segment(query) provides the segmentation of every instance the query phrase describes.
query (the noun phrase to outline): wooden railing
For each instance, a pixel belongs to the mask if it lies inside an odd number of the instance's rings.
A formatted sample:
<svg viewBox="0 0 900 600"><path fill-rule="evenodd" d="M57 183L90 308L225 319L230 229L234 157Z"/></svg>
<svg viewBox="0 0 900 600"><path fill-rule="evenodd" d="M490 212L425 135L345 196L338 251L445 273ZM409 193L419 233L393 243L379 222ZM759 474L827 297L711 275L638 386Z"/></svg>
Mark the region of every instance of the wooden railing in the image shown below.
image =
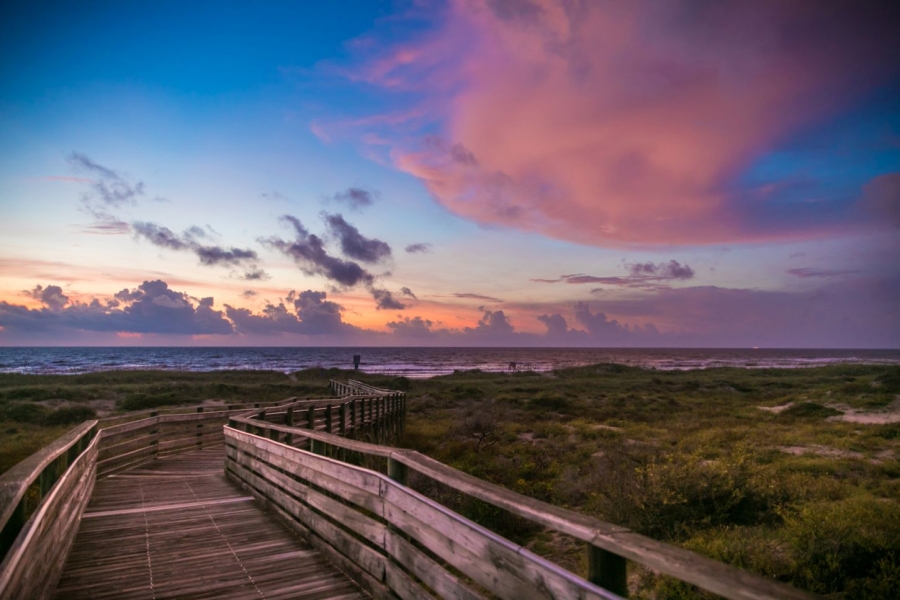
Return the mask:
<svg viewBox="0 0 900 600"><path fill-rule="evenodd" d="M251 414L232 418L226 428L226 474L242 484L294 528L302 533L376 596L478 598L494 595L504 598L615 598L627 596L627 562L633 561L657 573L668 575L729 599L808 599L816 596L671 545L665 544L620 527L530 498L470 476L413 451L376 445L321 431L317 421L316 430L269 422L275 417L268 411L264 421ZM589 572L583 579L480 526L407 486L411 472L546 528L585 542Z"/></svg>
<svg viewBox="0 0 900 600"><path fill-rule="evenodd" d="M0 598L44 598L52 593L74 538L82 512L90 497L94 485L98 448L97 421L87 421L16 465L0 477L0 589Z"/></svg>
<svg viewBox="0 0 900 600"><path fill-rule="evenodd" d="M0 598L47 598L53 591L76 533L81 515L90 497L96 478L133 468L161 456L222 444L224 440L223 427L231 417L251 413L259 420L268 415L281 422L291 422L295 413L309 426L330 432L383 442L394 439L403 423L397 413L402 410L401 394L366 394L359 391L345 399L290 399L274 402L234 403L223 405L177 406L117 415L82 424L0 476Z"/></svg>
<svg viewBox="0 0 900 600"><path fill-rule="evenodd" d="M146 411L136 414L111 417L100 422L101 427L107 426L101 430L97 469L97 477L104 477L166 455L221 444L224 439L222 427L230 417L263 407L271 407L296 402L295 397L277 402L253 403L241 403L218 406L205 405L185 407L174 407L157 411ZM107 425L118 420L127 421L116 425Z"/></svg>

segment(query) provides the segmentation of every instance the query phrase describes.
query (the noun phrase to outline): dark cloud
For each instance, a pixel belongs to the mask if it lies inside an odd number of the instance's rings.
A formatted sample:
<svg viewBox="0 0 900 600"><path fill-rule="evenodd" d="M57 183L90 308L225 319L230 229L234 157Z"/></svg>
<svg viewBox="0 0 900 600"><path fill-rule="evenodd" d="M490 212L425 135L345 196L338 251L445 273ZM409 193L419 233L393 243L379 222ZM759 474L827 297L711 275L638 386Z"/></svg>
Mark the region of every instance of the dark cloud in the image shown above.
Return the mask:
<svg viewBox="0 0 900 600"><path fill-rule="evenodd" d="M659 335L655 326L649 324L644 327L633 327L626 324L621 324L616 320L611 320L602 312L592 313L590 307L585 302L578 302L574 308L574 314L576 321L584 327L588 334L598 341L606 345L617 344L630 345L637 341L635 338L653 338Z"/></svg>
<svg viewBox="0 0 900 600"><path fill-rule="evenodd" d="M241 293L242 297L247 299L255 297L258 293L256 291L252 290L246 290Z"/></svg>
<svg viewBox="0 0 900 600"><path fill-rule="evenodd" d="M253 267L241 274L241 279L249 281L255 281L269 279L269 276L267 272L257 267Z"/></svg>
<svg viewBox="0 0 900 600"><path fill-rule="evenodd" d="M106 206L117 207L128 204L136 204L139 197L143 196L145 192L145 187L143 182L132 183L117 172L95 162L85 155L78 152L73 152L67 157L68 163L78 170L89 173L95 178L90 185L91 191L83 196L83 202L87 205L98 201Z"/></svg>
<svg viewBox="0 0 900 600"><path fill-rule="evenodd" d="M308 335L336 335L356 333L362 331L342 321L342 307L337 303L326 300L326 292L307 290L298 295L294 291L290 292L285 300L276 305L268 303L260 315L253 314L247 309L226 305L226 313L239 333L257 335L278 335L288 333ZM293 311L289 310L285 304L293 307Z"/></svg>
<svg viewBox="0 0 900 600"><path fill-rule="evenodd" d="M687 264L683 265L677 261L671 260L667 262L655 263L650 262L625 264L629 271L629 276L596 276L580 274L571 274L563 275L556 279L531 279L532 282L545 283L555 283L564 282L570 284L598 284L636 288L654 289L659 287L667 281L692 279L696 272Z"/></svg>
<svg viewBox="0 0 900 600"><path fill-rule="evenodd" d="M205 229L195 225L188 228L184 233L185 237L192 240L197 239L206 239L210 238Z"/></svg>
<svg viewBox="0 0 900 600"><path fill-rule="evenodd" d="M36 310L0 301L0 326L21 332L59 332L67 330L77 330L97 332L118 332L189 335L200 334L231 334L234 330L222 313L213 309L213 298L203 298L195 303L187 294L171 290L164 281L146 281L134 289L124 289L115 295L115 300L104 304L95 299L88 303L68 303L58 286L49 286L38 292L48 297L44 301L48 308Z"/></svg>
<svg viewBox="0 0 900 600"><path fill-rule="evenodd" d="M154 245L174 250L183 250L191 247L190 242L186 241L166 227L149 222L133 222L132 227L136 235L146 239Z"/></svg>
<svg viewBox="0 0 900 600"><path fill-rule="evenodd" d="M843 276L857 273L857 271L851 270L838 270L811 268L794 268L787 271L790 274L800 278L827 278Z"/></svg>
<svg viewBox="0 0 900 600"><path fill-rule="evenodd" d="M484 312L482 317L474 328L465 327L465 332L469 334L483 335L505 337L514 333L514 328L507 317L502 310L492 311L489 310Z"/></svg>
<svg viewBox="0 0 900 600"><path fill-rule="evenodd" d="M474 299L487 301L492 302L502 302L504 300L488 296L471 293L453 293L452 296L456 298L467 299Z"/></svg>
<svg viewBox="0 0 900 600"><path fill-rule="evenodd" d="M557 313L550 315L544 314L537 317L547 328L547 336L553 336L565 334L568 332L568 326L564 317Z"/></svg>
<svg viewBox="0 0 900 600"><path fill-rule="evenodd" d="M370 287L374 282L374 276L355 262L342 259L329 255L321 238L314 234L310 234L298 219L290 215L286 215L281 218L295 229L295 241L286 241L274 236L259 240L263 245L276 250L294 259L303 272L309 275L321 275L334 282L346 287L352 287L361 283Z"/></svg>
<svg viewBox="0 0 900 600"><path fill-rule="evenodd" d="M55 311L62 310L69 300L68 296L64 294L61 287L56 285L49 285L45 288L38 284L34 289L23 292L28 296L41 302L50 309Z"/></svg>
<svg viewBox="0 0 900 600"><path fill-rule="evenodd" d="M417 296L413 293L411 289L407 287L402 287L401 289L401 293L405 296L410 297L417 300Z"/></svg>
<svg viewBox="0 0 900 600"><path fill-rule="evenodd" d="M129 224L123 221L113 219L111 220L99 220L82 228L83 232L91 234L108 235L119 235L126 234L131 232L131 228Z"/></svg>
<svg viewBox="0 0 900 600"><path fill-rule="evenodd" d="M405 252L410 253L426 253L431 252L432 244L428 243L413 243L415 244L410 244L405 247Z"/></svg>
<svg viewBox="0 0 900 600"><path fill-rule="evenodd" d="M190 250L199 258L201 264L209 266L223 265L235 267L244 266L249 267L248 271L244 274L243 279L262 279L266 277L265 272L257 267L255 263L259 259L257 253L252 250L231 247L227 248L215 245L203 245L196 241L197 238L204 239L209 237L201 227L193 226L181 235L176 234L166 227L150 222L136 222L131 225L136 236L144 238L157 246L177 251Z"/></svg>
<svg viewBox="0 0 900 600"><path fill-rule="evenodd" d="M383 241L373 238L367 238L361 235L357 228L346 222L342 215L322 213L329 232L339 240L342 252L345 256L369 263L375 263L390 258L392 254L390 246Z"/></svg>
<svg viewBox="0 0 900 600"><path fill-rule="evenodd" d="M672 279L685 280L693 278L695 273L692 268L687 265L681 265L678 261L670 260L670 261L655 264L651 262L627 264L632 277L639 278L666 279Z"/></svg>
<svg viewBox="0 0 900 600"><path fill-rule="evenodd" d="M396 335L406 337L416 337L418 338L434 336L436 332L432 329L434 322L433 321L417 316L412 318L406 317L397 321L391 321L386 324L393 332Z"/></svg>
<svg viewBox="0 0 900 600"><path fill-rule="evenodd" d="M390 291L382 289L373 289L370 290L376 302L376 309L381 310L381 309L400 310L405 309L406 305L396 299Z"/></svg>
<svg viewBox="0 0 900 600"><path fill-rule="evenodd" d="M371 191L361 188L351 187L344 191L336 193L332 198L333 200L347 204L353 210L358 210L372 205L378 196L377 192Z"/></svg>
<svg viewBox="0 0 900 600"><path fill-rule="evenodd" d="M218 246L202 246L198 245L192 248L204 265L216 265L220 264L237 265L244 264L250 261L255 261L258 257L255 251L247 249L231 248L226 249Z"/></svg>

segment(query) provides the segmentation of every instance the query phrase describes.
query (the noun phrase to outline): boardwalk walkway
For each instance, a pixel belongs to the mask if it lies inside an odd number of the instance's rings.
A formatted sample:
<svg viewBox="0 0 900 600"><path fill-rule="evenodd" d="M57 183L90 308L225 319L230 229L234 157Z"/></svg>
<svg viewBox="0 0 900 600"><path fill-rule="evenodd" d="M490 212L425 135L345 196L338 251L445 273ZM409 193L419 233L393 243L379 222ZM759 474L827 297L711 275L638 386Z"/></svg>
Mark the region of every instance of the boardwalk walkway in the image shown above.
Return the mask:
<svg viewBox="0 0 900 600"><path fill-rule="evenodd" d="M170 456L97 482L54 597L60 599L97 598L149 599L178 598L255 599L297 598L308 599L352 599L365 597L351 581L293 533L265 512L252 497L223 476L224 446Z"/></svg>

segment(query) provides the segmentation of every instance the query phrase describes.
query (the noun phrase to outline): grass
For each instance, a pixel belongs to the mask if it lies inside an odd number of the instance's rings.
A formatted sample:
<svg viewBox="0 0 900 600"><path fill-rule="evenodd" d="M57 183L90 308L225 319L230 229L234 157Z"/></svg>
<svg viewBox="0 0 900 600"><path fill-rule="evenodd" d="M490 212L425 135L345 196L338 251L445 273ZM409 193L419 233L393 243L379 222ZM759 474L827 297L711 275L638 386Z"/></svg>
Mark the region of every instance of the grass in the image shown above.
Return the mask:
<svg viewBox="0 0 900 600"><path fill-rule="evenodd" d="M399 443L476 476L524 494L603 519L832 598L900 598L900 424L859 424L832 419L848 406L856 410L893 410L900 391L900 367L852 365L802 369L720 369L662 372L616 365L596 365L541 374L463 372L422 381L354 374L373 385L408 391L407 431ZM0 442L0 468L6 468L66 429L54 423L78 417L77 409L124 410L215 399L266 400L327 395L328 378L347 378L348 372L318 370L287 375L269 372L111 372L67 377L0 375L0 431L16 429ZM463 514L579 573L586 568L582 544L535 527L484 504L460 498L452 489L430 491ZM634 598L707 598L704 594L674 580L634 568L630 583ZM778 413L760 408L787 407Z"/></svg>

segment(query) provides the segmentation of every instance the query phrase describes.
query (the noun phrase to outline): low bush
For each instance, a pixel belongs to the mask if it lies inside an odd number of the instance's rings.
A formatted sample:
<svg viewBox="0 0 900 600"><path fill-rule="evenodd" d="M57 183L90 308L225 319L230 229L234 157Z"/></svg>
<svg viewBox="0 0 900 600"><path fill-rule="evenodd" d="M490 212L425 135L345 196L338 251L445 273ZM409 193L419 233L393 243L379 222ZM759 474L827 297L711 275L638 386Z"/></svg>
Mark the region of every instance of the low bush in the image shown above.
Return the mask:
<svg viewBox="0 0 900 600"><path fill-rule="evenodd" d="M60 408L48 414L45 420L46 424L51 425L59 425L80 423L84 421L96 418L96 410L87 406L80 406L74 405Z"/></svg>

